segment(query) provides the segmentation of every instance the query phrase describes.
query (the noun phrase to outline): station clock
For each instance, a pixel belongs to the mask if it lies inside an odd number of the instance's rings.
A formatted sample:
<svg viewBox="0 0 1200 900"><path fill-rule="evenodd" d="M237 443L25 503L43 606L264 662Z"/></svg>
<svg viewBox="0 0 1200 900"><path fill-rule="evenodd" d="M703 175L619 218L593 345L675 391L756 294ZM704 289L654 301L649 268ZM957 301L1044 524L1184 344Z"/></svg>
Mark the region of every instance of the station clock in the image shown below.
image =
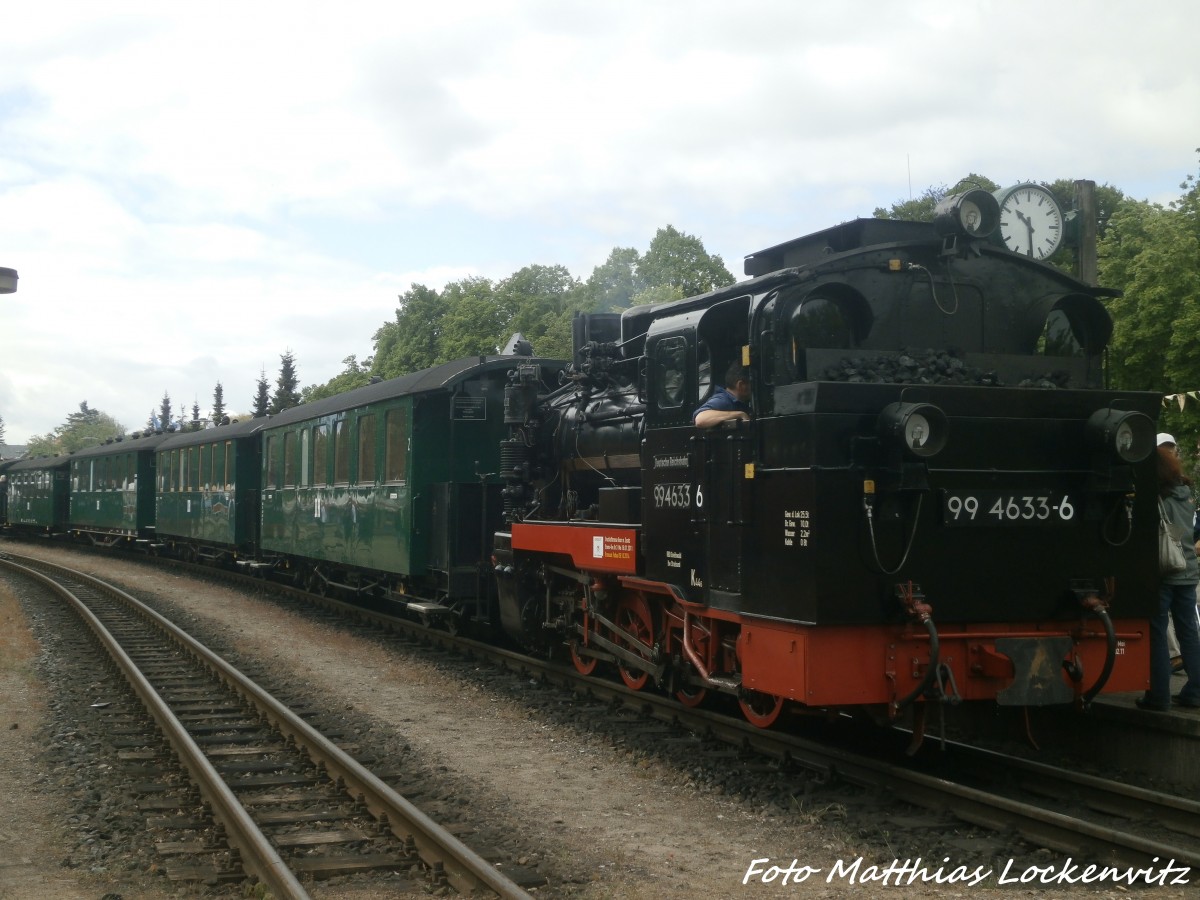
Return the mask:
<svg viewBox="0 0 1200 900"><path fill-rule="evenodd" d="M999 205L999 226L992 237L1011 251L1039 260L1047 259L1062 245L1064 234L1064 215L1052 193L1045 187L1031 183L1025 183L1002 189L994 193Z"/></svg>

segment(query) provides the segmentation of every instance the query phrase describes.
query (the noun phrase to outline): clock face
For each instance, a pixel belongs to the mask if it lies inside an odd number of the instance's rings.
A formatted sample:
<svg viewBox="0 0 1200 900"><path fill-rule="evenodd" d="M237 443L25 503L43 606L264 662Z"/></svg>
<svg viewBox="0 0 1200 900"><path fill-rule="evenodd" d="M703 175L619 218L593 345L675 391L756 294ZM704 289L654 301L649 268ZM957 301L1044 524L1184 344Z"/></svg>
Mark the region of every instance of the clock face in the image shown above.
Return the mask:
<svg viewBox="0 0 1200 900"><path fill-rule="evenodd" d="M1022 185L1012 190L1000 204L999 233L1005 246L1012 251L1040 260L1047 258L1056 251L1061 244L1063 236L1063 218L1060 208L1048 190L1035 185Z"/></svg>

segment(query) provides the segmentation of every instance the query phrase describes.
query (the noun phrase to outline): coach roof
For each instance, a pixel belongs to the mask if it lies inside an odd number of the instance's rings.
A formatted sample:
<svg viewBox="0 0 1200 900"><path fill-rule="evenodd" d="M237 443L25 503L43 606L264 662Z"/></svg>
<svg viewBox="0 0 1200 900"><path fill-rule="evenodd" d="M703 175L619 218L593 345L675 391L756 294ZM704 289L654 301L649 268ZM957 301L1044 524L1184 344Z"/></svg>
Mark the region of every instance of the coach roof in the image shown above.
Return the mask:
<svg viewBox="0 0 1200 900"><path fill-rule="evenodd" d="M388 380L365 386L313 402L294 407L262 421L266 427L273 427L316 418L394 398L449 389L475 375L491 371L511 369L519 365L534 364L561 366L561 361L530 357L509 355L464 358Z"/></svg>

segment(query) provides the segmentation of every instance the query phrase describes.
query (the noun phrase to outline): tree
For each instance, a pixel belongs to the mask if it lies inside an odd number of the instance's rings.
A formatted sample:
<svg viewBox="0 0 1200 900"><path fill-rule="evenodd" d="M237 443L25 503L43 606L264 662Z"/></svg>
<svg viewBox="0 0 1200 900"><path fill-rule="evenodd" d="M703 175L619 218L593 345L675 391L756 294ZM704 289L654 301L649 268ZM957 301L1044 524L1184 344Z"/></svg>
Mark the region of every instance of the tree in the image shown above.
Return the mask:
<svg viewBox="0 0 1200 900"><path fill-rule="evenodd" d="M421 284L413 284L409 291L399 297L400 304L395 313L395 321L384 324L373 336L375 351L373 357L372 372L386 379L433 366L439 358L439 348L442 318L446 312L439 293Z"/></svg>
<svg viewBox="0 0 1200 900"><path fill-rule="evenodd" d="M536 354L543 357L566 359L571 355L571 321L577 311L587 311L592 305L583 286L562 266L531 265L525 267L497 284L494 293L507 319L499 325L494 346L503 346L513 334L519 332L529 340Z"/></svg>
<svg viewBox="0 0 1200 900"><path fill-rule="evenodd" d="M916 198L895 201L889 209L879 207L874 210L873 217L914 221L933 221L935 206L945 197L974 188L978 188L990 192L998 191L1001 186L985 176L970 173L950 187L944 184L928 187Z"/></svg>
<svg viewBox="0 0 1200 900"><path fill-rule="evenodd" d="M1098 246L1100 283L1124 292L1106 303L1115 323L1109 352L1110 371L1114 386L1127 389L1150 390L1165 394L1200 390L1200 347L1193 338L1200 326L1200 270L1195 263L1200 257L1200 188L1195 175L1188 175L1182 184L1183 195L1167 207L1127 198L1118 204L1108 220L1105 234ZM1161 424L1177 436L1181 447L1193 447L1200 429L1192 410L1182 411L1176 407L1165 410Z"/></svg>
<svg viewBox="0 0 1200 900"><path fill-rule="evenodd" d="M373 361L369 358L360 364L356 355L350 355L343 360L344 370L324 385L311 385L304 388L301 395L302 402L307 403L339 394L369 384L371 379L371 365Z"/></svg>
<svg viewBox="0 0 1200 900"><path fill-rule="evenodd" d="M78 411L68 414L64 423L50 433L32 438L29 442L29 451L31 456L63 454L105 442L124 433L124 427L112 417L101 411L90 408L86 400L81 403Z"/></svg>
<svg viewBox="0 0 1200 900"><path fill-rule="evenodd" d="M199 409L198 400L194 399L192 411L192 425L193 429L199 429L200 425Z"/></svg>
<svg viewBox="0 0 1200 900"><path fill-rule="evenodd" d="M276 381L276 389L271 399L268 411L271 415L275 415L285 410L297 406L301 401L301 396L297 388L298 380L293 352L289 349L281 355L281 366L279 375Z"/></svg>
<svg viewBox="0 0 1200 900"><path fill-rule="evenodd" d="M474 276L448 285L442 293L443 314L440 318L437 351L431 365L465 357L494 353L498 335L511 315L495 296L493 283L485 278Z"/></svg>
<svg viewBox="0 0 1200 900"><path fill-rule="evenodd" d="M721 257L708 254L699 238L680 232L671 225L659 229L637 267L637 274L647 287L667 285L680 289L683 296L691 296L732 284L736 279L727 270Z"/></svg>
<svg viewBox="0 0 1200 900"><path fill-rule="evenodd" d="M160 402L158 428L165 432L171 430L172 420L172 403L168 392L164 391L164 394Z"/></svg>
<svg viewBox="0 0 1200 900"><path fill-rule="evenodd" d="M0 416L0 444L3 444L5 441L5 430L4 421L2 416Z"/></svg>
<svg viewBox="0 0 1200 900"><path fill-rule="evenodd" d="M270 400L269 389L269 384L264 368L260 372L260 377L257 382L257 387L256 394L252 401L252 416L256 418L266 416L269 411Z"/></svg>
<svg viewBox="0 0 1200 900"><path fill-rule="evenodd" d="M584 286L592 311L618 311L633 305L633 298L647 286L639 273L640 255L635 248L613 248L605 262L595 268Z"/></svg>
<svg viewBox="0 0 1200 900"><path fill-rule="evenodd" d="M223 386L219 380L214 388L213 399L213 403L211 413L213 423L217 425L222 424L226 414L226 410L223 397Z"/></svg>

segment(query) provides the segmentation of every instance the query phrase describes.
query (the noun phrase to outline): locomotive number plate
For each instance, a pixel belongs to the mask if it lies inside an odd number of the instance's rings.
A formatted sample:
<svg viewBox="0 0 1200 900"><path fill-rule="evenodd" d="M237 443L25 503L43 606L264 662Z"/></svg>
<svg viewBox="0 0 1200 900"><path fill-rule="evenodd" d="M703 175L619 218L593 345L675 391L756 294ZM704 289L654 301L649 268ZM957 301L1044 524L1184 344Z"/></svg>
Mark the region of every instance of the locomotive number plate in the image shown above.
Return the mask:
<svg viewBox="0 0 1200 900"><path fill-rule="evenodd" d="M998 491L982 490L978 491L946 491L943 498L943 522L949 526L1064 525L1074 521L1078 511L1068 494L1056 492L1022 494Z"/></svg>

